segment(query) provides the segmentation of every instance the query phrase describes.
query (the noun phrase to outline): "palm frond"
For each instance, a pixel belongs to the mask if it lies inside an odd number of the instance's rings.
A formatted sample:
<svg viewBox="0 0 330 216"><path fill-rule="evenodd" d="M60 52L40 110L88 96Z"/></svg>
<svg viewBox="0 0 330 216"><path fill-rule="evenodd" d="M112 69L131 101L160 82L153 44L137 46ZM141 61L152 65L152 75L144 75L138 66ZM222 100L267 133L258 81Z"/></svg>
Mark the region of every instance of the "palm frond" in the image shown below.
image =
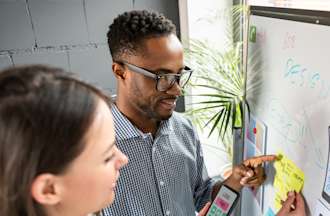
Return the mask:
<svg viewBox="0 0 330 216"><path fill-rule="evenodd" d="M206 41L198 40L189 40L189 47L184 50L190 64L195 71L193 76L189 83L189 87L194 91L199 92L190 94L193 100L191 109L186 112L193 120L193 122L202 128L209 128L209 136L216 131L224 143L228 138L228 134L235 128L242 127L244 118L243 113L243 108L249 105L245 98L245 77L242 68L242 53L243 45L242 41L233 40L241 33L239 27L243 17L248 12L248 8L243 6L235 6L225 11L222 15L218 10L205 21L210 22L214 22L218 19L226 18L230 22L226 31L228 35L228 43L226 48L223 52L213 46Z"/></svg>

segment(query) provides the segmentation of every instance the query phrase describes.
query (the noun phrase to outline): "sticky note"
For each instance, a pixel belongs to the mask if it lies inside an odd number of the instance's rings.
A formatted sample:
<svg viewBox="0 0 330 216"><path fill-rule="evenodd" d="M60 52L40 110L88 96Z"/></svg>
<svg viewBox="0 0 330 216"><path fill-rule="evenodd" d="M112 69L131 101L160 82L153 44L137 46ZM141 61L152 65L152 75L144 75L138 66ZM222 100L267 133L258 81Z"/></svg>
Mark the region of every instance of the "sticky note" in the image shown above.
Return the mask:
<svg viewBox="0 0 330 216"><path fill-rule="evenodd" d="M249 37L249 41L255 43L256 41L256 26L250 26Z"/></svg>
<svg viewBox="0 0 330 216"><path fill-rule="evenodd" d="M275 214L271 208L269 207L265 215L266 216L275 216Z"/></svg>
<svg viewBox="0 0 330 216"><path fill-rule="evenodd" d="M275 201L275 209L278 210L281 208L281 200L286 200L288 191L294 191L299 192L302 190L304 182L304 174L302 170L291 160L285 155L281 152L278 155L278 159L274 164L274 165L276 172L274 180L275 198L274 203Z"/></svg>

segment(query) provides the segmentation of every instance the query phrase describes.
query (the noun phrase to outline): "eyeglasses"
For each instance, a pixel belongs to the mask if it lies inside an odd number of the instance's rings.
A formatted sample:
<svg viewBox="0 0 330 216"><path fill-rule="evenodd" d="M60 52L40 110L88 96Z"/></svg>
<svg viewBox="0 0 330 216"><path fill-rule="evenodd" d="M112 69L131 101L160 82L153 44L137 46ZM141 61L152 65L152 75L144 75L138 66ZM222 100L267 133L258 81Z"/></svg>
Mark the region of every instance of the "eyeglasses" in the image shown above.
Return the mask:
<svg viewBox="0 0 330 216"><path fill-rule="evenodd" d="M155 71L151 71L137 66L126 62L117 62L125 65L129 68L128 69L134 72L139 73L143 75L151 78L155 80L156 80L156 90L161 91L166 91L172 88L175 83L179 83L178 84L182 89L186 85L190 78L193 71L193 70L186 66L177 74L167 73L160 73Z"/></svg>

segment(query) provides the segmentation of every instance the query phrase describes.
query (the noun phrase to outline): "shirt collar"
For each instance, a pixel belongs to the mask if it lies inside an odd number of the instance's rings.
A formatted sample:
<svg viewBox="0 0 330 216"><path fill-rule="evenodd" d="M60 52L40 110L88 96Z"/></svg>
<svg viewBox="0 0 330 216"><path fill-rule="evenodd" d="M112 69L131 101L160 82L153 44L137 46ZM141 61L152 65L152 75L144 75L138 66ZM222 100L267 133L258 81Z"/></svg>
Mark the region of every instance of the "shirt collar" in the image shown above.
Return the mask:
<svg viewBox="0 0 330 216"><path fill-rule="evenodd" d="M161 122L158 129L157 134L158 135L165 135L170 134L170 133L173 129L173 124L171 120L173 118L171 117L167 120L161 121Z"/></svg>
<svg viewBox="0 0 330 216"><path fill-rule="evenodd" d="M141 131L134 125L130 122L125 115L123 115L115 104L113 104L112 107L112 112L114 119L116 137L120 140L133 138L137 137L141 137L143 136L143 132ZM171 120L172 116L170 119L162 121L161 122L158 129L156 136L169 134L173 129L173 124Z"/></svg>

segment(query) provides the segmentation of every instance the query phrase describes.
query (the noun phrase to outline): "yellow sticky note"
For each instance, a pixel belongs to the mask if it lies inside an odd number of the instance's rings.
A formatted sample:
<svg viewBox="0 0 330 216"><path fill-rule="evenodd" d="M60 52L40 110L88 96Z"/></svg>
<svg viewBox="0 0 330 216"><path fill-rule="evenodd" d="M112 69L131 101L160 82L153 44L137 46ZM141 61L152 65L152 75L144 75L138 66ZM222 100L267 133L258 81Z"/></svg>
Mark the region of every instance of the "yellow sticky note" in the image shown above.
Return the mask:
<svg viewBox="0 0 330 216"><path fill-rule="evenodd" d="M276 210L280 209L282 206L281 202L282 198L277 194L276 193L275 198L274 202L275 200L275 205L274 206Z"/></svg>
<svg viewBox="0 0 330 216"><path fill-rule="evenodd" d="M285 200L289 191L293 191L300 192L303 186L304 182L304 174L302 170L294 164L294 162L290 160L290 159L281 152L278 155L278 159L274 164L274 165L276 172L274 182L274 186L276 194L275 195L275 209L277 210L281 208L281 200Z"/></svg>

